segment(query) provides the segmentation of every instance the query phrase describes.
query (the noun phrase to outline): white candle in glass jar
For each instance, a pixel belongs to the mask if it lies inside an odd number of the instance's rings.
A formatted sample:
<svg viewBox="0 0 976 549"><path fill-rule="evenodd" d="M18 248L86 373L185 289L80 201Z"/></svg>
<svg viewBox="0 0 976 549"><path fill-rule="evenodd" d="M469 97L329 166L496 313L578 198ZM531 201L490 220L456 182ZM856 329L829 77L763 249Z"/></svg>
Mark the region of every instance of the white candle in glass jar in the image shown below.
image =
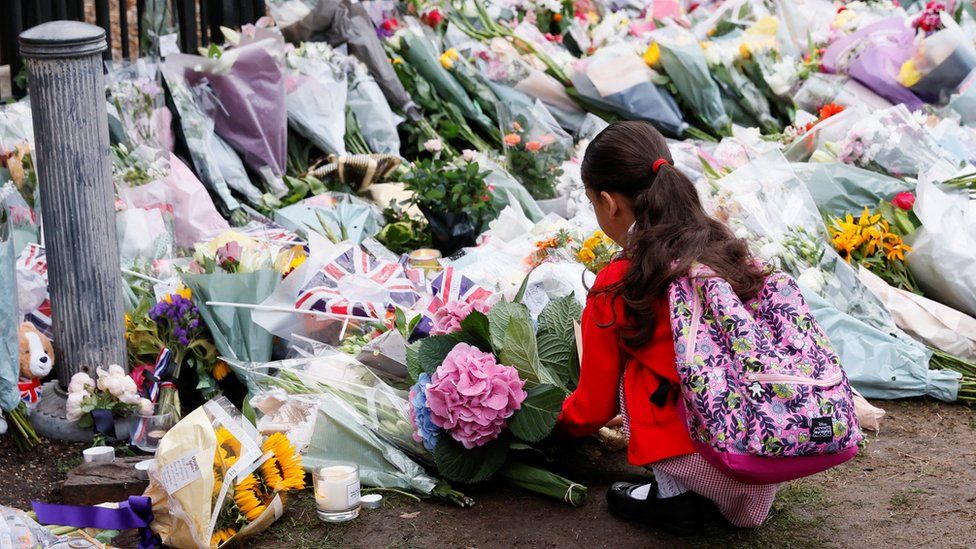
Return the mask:
<svg viewBox="0 0 976 549"><path fill-rule="evenodd" d="M318 509L325 511L334 511L338 512L345 511L358 507L360 503L360 493L361 489L358 468L354 465L333 465L319 470L315 485L315 496Z"/></svg>

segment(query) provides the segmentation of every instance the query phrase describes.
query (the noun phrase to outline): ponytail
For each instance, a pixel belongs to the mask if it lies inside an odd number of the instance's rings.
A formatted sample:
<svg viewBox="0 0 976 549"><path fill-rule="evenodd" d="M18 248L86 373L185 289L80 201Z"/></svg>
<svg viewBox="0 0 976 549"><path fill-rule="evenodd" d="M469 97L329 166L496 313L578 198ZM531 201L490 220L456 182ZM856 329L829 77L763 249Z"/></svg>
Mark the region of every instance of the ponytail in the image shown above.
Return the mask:
<svg viewBox="0 0 976 549"><path fill-rule="evenodd" d="M650 124L633 121L614 123L599 134L588 147L581 168L584 184L599 192L617 192L631 199L635 216L635 224L624 246L624 253L632 264L621 281L605 290L623 299L628 322L624 329L624 343L636 348L650 341L658 320L655 316L656 302L667 297L668 286L674 279L685 274L694 262L703 262L728 282L743 300L753 299L763 285L764 275L752 261L746 242L736 238L726 226L706 214L693 183L673 165L665 139Z"/></svg>

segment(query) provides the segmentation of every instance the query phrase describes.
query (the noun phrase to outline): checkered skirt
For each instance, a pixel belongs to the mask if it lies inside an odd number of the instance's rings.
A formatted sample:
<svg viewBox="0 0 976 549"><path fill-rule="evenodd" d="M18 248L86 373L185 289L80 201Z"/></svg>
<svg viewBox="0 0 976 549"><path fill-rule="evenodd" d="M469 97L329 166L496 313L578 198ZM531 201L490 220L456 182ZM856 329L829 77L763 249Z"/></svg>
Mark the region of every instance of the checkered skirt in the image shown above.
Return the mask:
<svg viewBox="0 0 976 549"><path fill-rule="evenodd" d="M657 472L663 472L690 490L714 502L724 517L734 526L747 528L760 526L767 518L779 485L752 485L739 482L727 476L710 464L700 455L696 453L668 458L651 464L647 467ZM624 391L623 376L621 376L618 391L619 409L624 421L623 430L628 439L631 435Z"/></svg>

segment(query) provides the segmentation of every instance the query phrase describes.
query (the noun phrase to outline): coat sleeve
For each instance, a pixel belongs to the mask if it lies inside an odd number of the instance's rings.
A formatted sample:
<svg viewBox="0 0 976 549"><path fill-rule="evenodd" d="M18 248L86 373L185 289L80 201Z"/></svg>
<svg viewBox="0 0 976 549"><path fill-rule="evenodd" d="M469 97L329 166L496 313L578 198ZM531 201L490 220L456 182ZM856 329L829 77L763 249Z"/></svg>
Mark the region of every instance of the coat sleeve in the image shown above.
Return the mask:
<svg viewBox="0 0 976 549"><path fill-rule="evenodd" d="M581 325L583 351L579 383L576 390L564 402L557 424L559 432L570 436L581 437L595 433L609 422L619 412L618 393L624 357L619 337L620 327L624 321L623 302L606 293L590 294L582 316ZM613 264L605 269L594 285L594 290L614 282L624 275L621 266Z"/></svg>

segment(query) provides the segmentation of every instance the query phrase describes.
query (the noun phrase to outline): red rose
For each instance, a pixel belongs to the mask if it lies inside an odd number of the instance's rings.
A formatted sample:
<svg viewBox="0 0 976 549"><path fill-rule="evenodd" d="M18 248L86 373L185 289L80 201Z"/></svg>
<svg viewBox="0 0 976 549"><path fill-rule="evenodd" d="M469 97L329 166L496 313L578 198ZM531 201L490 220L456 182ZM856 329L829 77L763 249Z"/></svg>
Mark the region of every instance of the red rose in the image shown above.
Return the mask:
<svg viewBox="0 0 976 549"><path fill-rule="evenodd" d="M895 206L906 211L912 211L916 199L915 195L909 192L901 192L894 197L891 202Z"/></svg>

